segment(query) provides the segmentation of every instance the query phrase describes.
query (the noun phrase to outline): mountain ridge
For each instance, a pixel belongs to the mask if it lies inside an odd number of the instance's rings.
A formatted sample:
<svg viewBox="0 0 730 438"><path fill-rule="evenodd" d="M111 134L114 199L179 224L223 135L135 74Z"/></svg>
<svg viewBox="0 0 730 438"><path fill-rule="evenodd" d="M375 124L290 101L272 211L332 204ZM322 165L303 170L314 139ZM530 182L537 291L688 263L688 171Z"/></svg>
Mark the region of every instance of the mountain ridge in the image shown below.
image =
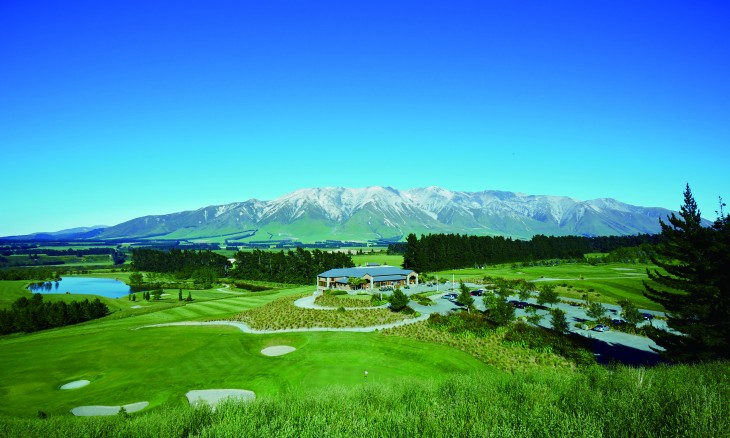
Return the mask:
<svg viewBox="0 0 730 438"><path fill-rule="evenodd" d="M292 240L306 243L327 240L352 241L395 241L403 239L407 234L452 233L529 238L536 234L596 236L661 232L658 219L673 213L665 208L633 206L609 197L583 201L568 196L538 195L496 190L487 190L476 192L454 191L436 186L401 190L392 187L370 186L362 188L324 187L299 189L269 201L255 199L167 214L142 216L113 226L77 233L43 233L51 236L56 234L103 240L137 239L247 242L273 240Z"/></svg>
<svg viewBox="0 0 730 438"><path fill-rule="evenodd" d="M634 206L609 197L585 201L566 196L539 195L493 190L475 192L455 191L435 186L402 190L391 187L371 186L362 188L327 187L299 189L269 201L255 199L167 214L143 216L92 232L94 240L131 239L236 241L289 240L308 242L327 240L356 241L383 240L400 240L408 234L447 233L508 236L515 238L529 238L536 234L594 236L660 232L658 220L673 212L663 208Z"/></svg>

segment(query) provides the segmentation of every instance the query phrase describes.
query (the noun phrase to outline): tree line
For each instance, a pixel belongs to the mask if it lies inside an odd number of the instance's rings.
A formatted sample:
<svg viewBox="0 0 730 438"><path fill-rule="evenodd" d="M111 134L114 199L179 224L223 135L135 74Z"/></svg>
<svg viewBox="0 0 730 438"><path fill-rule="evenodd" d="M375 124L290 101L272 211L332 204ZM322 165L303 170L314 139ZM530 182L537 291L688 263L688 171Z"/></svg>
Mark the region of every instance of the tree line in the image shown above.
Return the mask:
<svg viewBox="0 0 730 438"><path fill-rule="evenodd" d="M231 272L231 277L247 280L253 280L300 284L312 284L318 274L331 269L338 268L355 267L350 255L342 252L326 252L316 249L310 252L299 247L294 250L284 251L279 252L255 250L248 252L239 251L235 255L235 267Z"/></svg>
<svg viewBox="0 0 730 438"><path fill-rule="evenodd" d="M113 254L118 250L114 248L95 247L79 249L72 248L64 249L36 248L20 248L4 247L0 250L0 254L7 256L15 254L16 255L22 255L35 254L51 256L77 256Z"/></svg>
<svg viewBox="0 0 730 438"><path fill-rule="evenodd" d="M414 234L409 234L405 243L389 245L389 253L401 252L404 257L403 267L421 272L428 272L472 266L482 266L497 264L552 259L582 259L584 254L592 252L609 252L618 248L659 242L660 237L649 235L588 237L576 236L553 236L535 235L529 240L514 240L508 237L496 236L480 236L453 234L435 234L423 235L419 238Z"/></svg>
<svg viewBox="0 0 730 438"><path fill-rule="evenodd" d="M108 307L97 298L90 302L87 298L83 301L72 301L68 303L61 301L52 303L43 300L42 294L33 294L31 298L21 297L14 302L9 309L0 309L0 334L7 334L17 332L33 332L41 330L75 324L102 317L109 313Z"/></svg>
<svg viewBox="0 0 730 438"><path fill-rule="evenodd" d="M131 266L133 270L151 272L175 274L178 278L185 279L189 278L197 271L209 270L219 277L226 276L231 264L226 257L208 250L188 250L172 249L166 251L144 248L131 250Z"/></svg>
<svg viewBox="0 0 730 438"><path fill-rule="evenodd" d="M0 269L0 280L37 280L41 281L48 280L58 280L65 271L61 270L61 271L55 269L38 267L40 268L12 268Z"/></svg>

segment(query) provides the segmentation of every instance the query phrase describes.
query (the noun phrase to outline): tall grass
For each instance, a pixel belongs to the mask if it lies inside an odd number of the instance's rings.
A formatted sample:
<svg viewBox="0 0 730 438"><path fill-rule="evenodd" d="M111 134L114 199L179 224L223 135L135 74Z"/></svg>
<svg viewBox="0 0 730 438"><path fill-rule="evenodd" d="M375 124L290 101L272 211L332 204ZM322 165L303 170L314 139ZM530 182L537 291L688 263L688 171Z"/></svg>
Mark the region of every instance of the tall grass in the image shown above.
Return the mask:
<svg viewBox="0 0 730 438"><path fill-rule="evenodd" d="M365 327L391 323L400 321L411 317L400 313L395 313L385 309L374 309L348 310L344 312L335 312L318 309L306 309L293 306L293 302L303 296L291 296L277 299L262 307L254 308L243 312L230 319L241 321L256 329L279 329L325 327L339 328L350 327Z"/></svg>
<svg viewBox="0 0 730 438"><path fill-rule="evenodd" d="M369 299L354 298L350 296L324 294L316 297L315 303L321 306L338 308L341 307L351 308L366 307L372 307L371 302Z"/></svg>
<svg viewBox="0 0 730 438"><path fill-rule="evenodd" d="M207 408L171 407L125 417L89 418L53 417L46 420L0 418L0 435L8 437L46 436L225 437L255 436L260 437L345 437L482 436L519 437L615 437L638 436L676 437L720 437L730 435L728 404L730 394L729 363L710 363L690 366L663 366L652 369L623 367L605 368L594 366L575 373L556 372L544 370L513 375L498 373L459 376L437 381L405 381L391 386L369 381L356 388L333 387L315 392L291 392L275 398L261 398L249 404L225 403L212 410Z"/></svg>
<svg viewBox="0 0 730 438"><path fill-rule="evenodd" d="M509 372L522 372L542 368L551 368L570 369L575 367L574 363L549 349L535 349L509 342L504 342L508 329L503 327L487 331L482 334L466 331L456 333L433 326L426 321L388 329L381 331L387 336L397 336L445 345L465 352L485 363Z"/></svg>

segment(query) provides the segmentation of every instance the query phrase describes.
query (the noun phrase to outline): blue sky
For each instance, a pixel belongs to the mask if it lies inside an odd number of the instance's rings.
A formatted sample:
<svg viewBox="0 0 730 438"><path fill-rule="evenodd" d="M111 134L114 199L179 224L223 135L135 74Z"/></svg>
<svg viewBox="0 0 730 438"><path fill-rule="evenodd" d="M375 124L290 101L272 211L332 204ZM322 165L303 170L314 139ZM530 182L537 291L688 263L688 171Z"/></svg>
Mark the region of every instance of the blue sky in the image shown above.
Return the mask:
<svg viewBox="0 0 730 438"><path fill-rule="evenodd" d="M679 208L685 183L690 184L704 216L714 220L718 195L730 198L727 169L730 158L730 8L722 2L542 2L375 2L168 2L41 2L8 0L0 3L0 160L3 178L1 236L98 224L113 225L142 215L167 213L256 198L266 201L303 187L384 185L404 189L434 185L460 191L500 190L568 196L584 200L608 196L635 205Z"/></svg>

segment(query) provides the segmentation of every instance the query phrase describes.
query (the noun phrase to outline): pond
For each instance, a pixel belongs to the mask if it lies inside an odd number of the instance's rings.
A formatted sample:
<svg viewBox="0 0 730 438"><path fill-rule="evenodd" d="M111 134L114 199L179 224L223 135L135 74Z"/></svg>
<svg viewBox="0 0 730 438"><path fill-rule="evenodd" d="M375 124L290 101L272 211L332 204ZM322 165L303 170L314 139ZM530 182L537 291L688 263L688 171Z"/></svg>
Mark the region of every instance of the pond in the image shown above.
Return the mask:
<svg viewBox="0 0 730 438"><path fill-rule="evenodd" d="M67 293L74 294L86 294L103 296L109 298L115 298L126 297L130 292L130 287L126 284L118 280L106 278L76 277L66 277L57 282L43 282L31 284L28 288L32 293L51 294Z"/></svg>

